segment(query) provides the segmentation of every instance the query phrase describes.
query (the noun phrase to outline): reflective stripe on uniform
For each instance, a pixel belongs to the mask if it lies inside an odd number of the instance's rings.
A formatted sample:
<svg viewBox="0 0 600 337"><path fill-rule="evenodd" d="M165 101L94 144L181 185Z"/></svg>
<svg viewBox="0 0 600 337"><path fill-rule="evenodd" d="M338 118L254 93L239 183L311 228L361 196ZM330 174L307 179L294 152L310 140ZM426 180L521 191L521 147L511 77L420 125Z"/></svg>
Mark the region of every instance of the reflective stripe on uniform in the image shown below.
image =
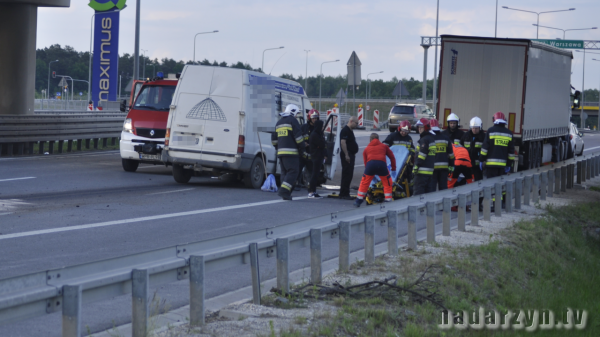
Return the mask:
<svg viewBox="0 0 600 337"><path fill-rule="evenodd" d="M427 155L421 152L419 152L418 157L420 159L425 160L426 156Z"/></svg>
<svg viewBox="0 0 600 337"><path fill-rule="evenodd" d="M487 149L481 149L481 154L483 155L487 155L488 151Z"/></svg>
<svg viewBox="0 0 600 337"><path fill-rule="evenodd" d="M502 159L498 159L488 158L486 162L488 165L491 162L506 163L507 161Z"/></svg>
<svg viewBox="0 0 600 337"><path fill-rule="evenodd" d="M291 148L279 148L277 152L278 155L285 155L292 154L298 155L299 153L297 149Z"/></svg>
<svg viewBox="0 0 600 337"><path fill-rule="evenodd" d="M419 167L417 173L418 174L432 175L434 170L433 168L425 168Z"/></svg>
<svg viewBox="0 0 600 337"><path fill-rule="evenodd" d="M281 188L284 188L290 191L291 191L292 187L289 183L285 182L284 181L281 185Z"/></svg>

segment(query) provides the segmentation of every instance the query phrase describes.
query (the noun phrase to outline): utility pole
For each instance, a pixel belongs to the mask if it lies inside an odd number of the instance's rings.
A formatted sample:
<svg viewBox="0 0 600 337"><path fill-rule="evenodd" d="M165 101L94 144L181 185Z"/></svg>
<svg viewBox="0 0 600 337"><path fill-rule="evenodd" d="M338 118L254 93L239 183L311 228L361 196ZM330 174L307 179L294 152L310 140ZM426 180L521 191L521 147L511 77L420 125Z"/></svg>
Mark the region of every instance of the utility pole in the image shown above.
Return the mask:
<svg viewBox="0 0 600 337"><path fill-rule="evenodd" d="M139 57L140 23L140 4L141 0L136 0L136 14L135 31L134 54L133 76L135 80L139 80Z"/></svg>

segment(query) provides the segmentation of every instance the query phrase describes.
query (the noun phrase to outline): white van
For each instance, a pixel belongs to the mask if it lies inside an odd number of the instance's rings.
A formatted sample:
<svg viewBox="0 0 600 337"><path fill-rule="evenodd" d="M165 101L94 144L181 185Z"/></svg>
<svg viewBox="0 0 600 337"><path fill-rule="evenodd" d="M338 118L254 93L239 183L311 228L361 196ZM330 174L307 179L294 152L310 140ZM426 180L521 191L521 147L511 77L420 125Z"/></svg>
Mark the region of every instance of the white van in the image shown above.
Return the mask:
<svg viewBox="0 0 600 337"><path fill-rule="evenodd" d="M275 125L280 117L279 113L288 104L295 104L301 108L303 113L296 115L302 125L306 119L306 114L312 107L301 85L296 82L256 72L240 69L208 66L186 65L181 74L170 109L167 125L165 147L162 153L162 162L173 164L173 178L180 183L187 183L196 171L212 171L214 177L235 172L248 188L260 188L265 179L265 165L267 174L279 172L275 150L271 143L271 133L275 131ZM339 143L340 125L333 126L334 115L327 120L333 132L326 134L329 151L324 171L324 178L332 179L334 174L340 147Z"/></svg>

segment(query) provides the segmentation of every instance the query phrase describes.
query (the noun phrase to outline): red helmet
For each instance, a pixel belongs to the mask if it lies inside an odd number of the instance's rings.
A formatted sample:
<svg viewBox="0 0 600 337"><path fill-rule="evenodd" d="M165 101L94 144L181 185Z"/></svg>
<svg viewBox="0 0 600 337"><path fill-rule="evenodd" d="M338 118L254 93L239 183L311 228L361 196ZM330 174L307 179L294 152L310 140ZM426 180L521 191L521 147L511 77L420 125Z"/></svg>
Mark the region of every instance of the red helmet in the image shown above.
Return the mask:
<svg viewBox="0 0 600 337"><path fill-rule="evenodd" d="M411 128L411 125L409 121L405 120L406 121L401 121L400 125L398 126L398 130L399 132L403 129L410 132Z"/></svg>
<svg viewBox="0 0 600 337"><path fill-rule="evenodd" d="M309 119L313 118L317 118L318 119L320 115L318 110L314 109L311 109L308 114Z"/></svg>
<svg viewBox="0 0 600 337"><path fill-rule="evenodd" d="M422 118L416 123L417 127L422 126L424 127L425 132L431 130L430 123L429 119L425 118Z"/></svg>
<svg viewBox="0 0 600 337"><path fill-rule="evenodd" d="M429 121L430 126L432 129L437 128L438 128L439 131L439 123L437 119L434 118Z"/></svg>
<svg viewBox="0 0 600 337"><path fill-rule="evenodd" d="M504 114L502 112L498 112L493 115L493 121L495 122L497 120L501 120L505 122L506 122L506 118Z"/></svg>

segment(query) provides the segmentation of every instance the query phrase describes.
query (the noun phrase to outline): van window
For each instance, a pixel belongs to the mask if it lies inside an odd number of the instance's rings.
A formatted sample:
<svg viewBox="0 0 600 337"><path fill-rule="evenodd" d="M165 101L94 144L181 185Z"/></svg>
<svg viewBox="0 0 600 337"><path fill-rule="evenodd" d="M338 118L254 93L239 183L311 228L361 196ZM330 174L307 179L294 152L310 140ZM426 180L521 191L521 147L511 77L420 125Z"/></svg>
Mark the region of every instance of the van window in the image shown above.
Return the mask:
<svg viewBox="0 0 600 337"><path fill-rule="evenodd" d="M412 115L415 111L413 107L411 106L394 106L391 111L390 113L393 114L408 114Z"/></svg>
<svg viewBox="0 0 600 337"><path fill-rule="evenodd" d="M433 115L433 111L428 107L422 107L423 111L424 114Z"/></svg>
<svg viewBox="0 0 600 337"><path fill-rule="evenodd" d="M176 88L176 86L145 86L139 94L136 100L134 105L135 109L142 109L153 110L168 111Z"/></svg>

